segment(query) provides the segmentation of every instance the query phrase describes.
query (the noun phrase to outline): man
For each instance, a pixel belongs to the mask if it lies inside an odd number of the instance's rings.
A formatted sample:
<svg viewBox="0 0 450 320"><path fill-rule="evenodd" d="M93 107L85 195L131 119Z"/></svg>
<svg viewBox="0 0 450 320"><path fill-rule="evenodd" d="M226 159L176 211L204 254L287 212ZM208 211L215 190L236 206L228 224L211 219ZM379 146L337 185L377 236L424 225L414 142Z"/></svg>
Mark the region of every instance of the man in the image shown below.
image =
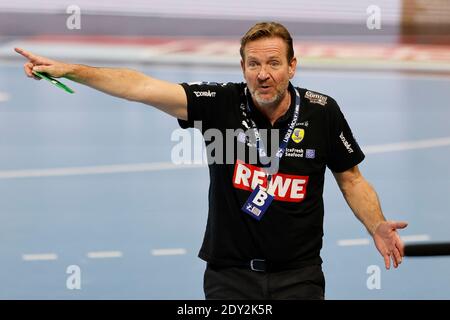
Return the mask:
<svg viewBox="0 0 450 320"><path fill-rule="evenodd" d="M208 262L203 281L206 299L323 299L325 287L320 255L323 232L323 205L322 194L326 166L331 170L349 206L371 235L389 270L391 259L395 268L402 262L403 246L396 229L407 227L405 222L385 221L376 193L360 173L358 166L364 156L336 102L328 96L293 86L289 81L294 77L297 63L290 34L280 23L257 23L241 39L241 66L246 83L226 83L174 84L152 78L132 70L100 68L62 63L34 55L21 49L15 49L29 60L24 66L27 76L34 77L32 71L44 72L54 77L63 77L115 96L151 105L177 118L183 128L191 127L199 120L204 135L211 128L223 133L228 129L245 131L245 135L235 134L232 150L224 146L223 151L228 156L236 147L244 146L248 152L257 150L259 156L253 162L245 155L234 154L231 163L210 162L209 216L203 244L198 256ZM274 144L271 139L262 139L261 132L268 128L268 137L277 136ZM275 152L269 152L275 144Z"/></svg>

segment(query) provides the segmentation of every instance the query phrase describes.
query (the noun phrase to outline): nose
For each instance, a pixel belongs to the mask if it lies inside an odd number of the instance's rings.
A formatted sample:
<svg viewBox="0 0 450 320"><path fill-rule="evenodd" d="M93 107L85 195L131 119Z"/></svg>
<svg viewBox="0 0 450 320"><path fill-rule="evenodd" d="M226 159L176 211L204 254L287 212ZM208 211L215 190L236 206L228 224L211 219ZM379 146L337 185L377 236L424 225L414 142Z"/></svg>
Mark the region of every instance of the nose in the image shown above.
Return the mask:
<svg viewBox="0 0 450 320"><path fill-rule="evenodd" d="M269 73L266 71L264 66L262 66L258 74L258 79L262 81L264 81L268 79L269 77Z"/></svg>

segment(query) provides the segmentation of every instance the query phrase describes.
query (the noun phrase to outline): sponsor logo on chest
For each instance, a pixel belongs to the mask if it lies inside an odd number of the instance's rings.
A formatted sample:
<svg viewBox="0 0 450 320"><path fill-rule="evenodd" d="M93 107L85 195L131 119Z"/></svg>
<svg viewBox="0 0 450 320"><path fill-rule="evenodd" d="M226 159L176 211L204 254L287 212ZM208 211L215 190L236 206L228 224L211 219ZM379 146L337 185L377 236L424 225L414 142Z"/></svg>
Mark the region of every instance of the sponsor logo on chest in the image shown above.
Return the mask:
<svg viewBox="0 0 450 320"><path fill-rule="evenodd" d="M295 128L293 132L291 137L294 142L296 143L300 143L303 139L305 135L305 130L300 128Z"/></svg>
<svg viewBox="0 0 450 320"><path fill-rule="evenodd" d="M304 156L304 151L303 149L291 148L287 148L284 154L284 156L288 157L303 158Z"/></svg>
<svg viewBox="0 0 450 320"><path fill-rule="evenodd" d="M309 121L302 121L304 122L300 122L296 123L297 124L294 126L298 127L296 126L301 126L308 127L309 125Z"/></svg>
<svg viewBox="0 0 450 320"><path fill-rule="evenodd" d="M284 154L284 156L289 157L298 158L315 159L316 157L316 153L315 149L308 149L304 150L303 148L299 149L295 148L287 148Z"/></svg>
<svg viewBox="0 0 450 320"><path fill-rule="evenodd" d="M266 189L268 193L275 195L275 200L290 202L300 202L304 200L306 196L306 188L309 180L309 176L305 176L289 175L280 173L273 175L271 181L268 183L266 174L262 168L248 164L240 160L237 160L234 171L233 180L233 186L238 189L250 191L254 190L259 185Z"/></svg>
<svg viewBox="0 0 450 320"><path fill-rule="evenodd" d="M327 99L328 97L322 95L309 91L308 90L305 94L305 98L306 98L312 103L321 104L319 105L325 106L327 103Z"/></svg>

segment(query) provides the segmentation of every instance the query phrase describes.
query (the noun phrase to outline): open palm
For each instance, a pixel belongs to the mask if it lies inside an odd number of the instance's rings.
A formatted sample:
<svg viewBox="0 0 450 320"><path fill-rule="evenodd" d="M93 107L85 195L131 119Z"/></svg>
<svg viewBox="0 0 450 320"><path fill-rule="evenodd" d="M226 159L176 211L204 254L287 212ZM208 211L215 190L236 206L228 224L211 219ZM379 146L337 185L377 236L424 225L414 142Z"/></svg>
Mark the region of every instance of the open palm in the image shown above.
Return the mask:
<svg viewBox="0 0 450 320"><path fill-rule="evenodd" d="M383 221L377 228L373 236L376 247L384 259L386 269L390 269L390 260L392 259L394 267L397 268L402 261L402 257L404 256L404 246L403 242L398 234L396 230L405 228L408 224L405 222L387 221Z"/></svg>

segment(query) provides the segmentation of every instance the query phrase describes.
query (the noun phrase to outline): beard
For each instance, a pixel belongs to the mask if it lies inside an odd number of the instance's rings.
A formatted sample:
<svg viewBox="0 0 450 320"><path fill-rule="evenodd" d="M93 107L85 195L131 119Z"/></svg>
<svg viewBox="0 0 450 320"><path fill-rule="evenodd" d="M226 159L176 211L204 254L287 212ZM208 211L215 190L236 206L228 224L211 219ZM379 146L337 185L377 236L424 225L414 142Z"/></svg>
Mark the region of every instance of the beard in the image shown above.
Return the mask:
<svg viewBox="0 0 450 320"><path fill-rule="evenodd" d="M281 102L284 98L286 94L286 91L287 85L286 88L280 89L282 88L275 88L276 92L275 93L272 97L265 97L261 96L257 89L250 90L251 95L256 103L261 107L269 108L270 107L277 107Z"/></svg>

